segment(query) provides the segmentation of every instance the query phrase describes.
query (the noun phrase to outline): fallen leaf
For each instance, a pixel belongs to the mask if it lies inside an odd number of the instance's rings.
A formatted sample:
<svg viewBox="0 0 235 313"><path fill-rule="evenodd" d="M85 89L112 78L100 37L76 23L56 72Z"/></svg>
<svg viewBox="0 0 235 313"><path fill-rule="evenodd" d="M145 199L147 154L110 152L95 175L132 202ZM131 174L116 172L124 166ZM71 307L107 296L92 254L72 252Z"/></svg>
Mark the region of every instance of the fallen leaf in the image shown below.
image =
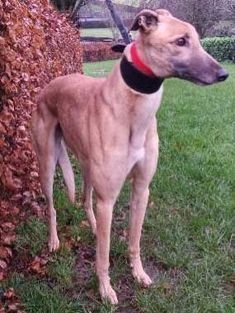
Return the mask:
<svg viewBox="0 0 235 313"><path fill-rule="evenodd" d="M64 246L69 249L74 248L72 247L77 247L81 239L82 238L78 236L75 238L71 238L73 237L66 238L66 241L64 242Z"/></svg>
<svg viewBox="0 0 235 313"><path fill-rule="evenodd" d="M235 286L235 273L231 275L233 276L230 277L230 283L233 284L234 288Z"/></svg>
<svg viewBox="0 0 235 313"><path fill-rule="evenodd" d="M17 310L17 313L18 313L18 309L19 303L15 303L7 305L7 308L9 313L13 311L16 312Z"/></svg>
<svg viewBox="0 0 235 313"><path fill-rule="evenodd" d="M15 229L15 225L13 223L9 222L6 222L1 224L1 229L2 227L3 231L6 231L4 232L11 230L9 231L13 231Z"/></svg>
<svg viewBox="0 0 235 313"><path fill-rule="evenodd" d="M31 173L31 177L38 178L36 177L40 177L39 176L38 172L32 171Z"/></svg>
<svg viewBox="0 0 235 313"><path fill-rule="evenodd" d="M37 256L35 258L30 265L29 270L30 270L38 274L45 275L47 271L46 267L45 266L48 262L49 261L43 258L41 258Z"/></svg>
<svg viewBox="0 0 235 313"><path fill-rule="evenodd" d="M3 270L7 268L7 263L4 261L0 259L0 268Z"/></svg>
<svg viewBox="0 0 235 313"><path fill-rule="evenodd" d="M15 216L19 214L20 210L18 207L13 207L11 211L10 210L11 215Z"/></svg>
<svg viewBox="0 0 235 313"><path fill-rule="evenodd" d="M15 297L15 293L14 288L9 288L4 294L4 298L9 300L14 298Z"/></svg>
<svg viewBox="0 0 235 313"><path fill-rule="evenodd" d="M150 203L149 201L148 207L151 208L151 209L156 207L155 203L152 201Z"/></svg>
<svg viewBox="0 0 235 313"><path fill-rule="evenodd" d="M0 313L6 313L6 312L3 306L2 307L0 303Z"/></svg>
<svg viewBox="0 0 235 313"><path fill-rule="evenodd" d="M3 259L7 259L7 260L12 257L12 251L9 247L1 246L0 247L0 257Z"/></svg>
<svg viewBox="0 0 235 313"><path fill-rule="evenodd" d="M0 270L0 281L4 280L5 274L4 276L4 272Z"/></svg>
<svg viewBox="0 0 235 313"><path fill-rule="evenodd" d="M128 232L125 228L122 232L122 233L119 237L121 241L126 241L128 237Z"/></svg>
<svg viewBox="0 0 235 313"><path fill-rule="evenodd" d="M81 221L81 223L79 225L79 227L84 228L90 228L89 222L85 220Z"/></svg>
<svg viewBox="0 0 235 313"><path fill-rule="evenodd" d="M15 240L16 239L16 235L14 234L9 234L5 233L3 234L1 240L2 238L2 243L6 245L10 245L8 246L12 245L12 244Z"/></svg>

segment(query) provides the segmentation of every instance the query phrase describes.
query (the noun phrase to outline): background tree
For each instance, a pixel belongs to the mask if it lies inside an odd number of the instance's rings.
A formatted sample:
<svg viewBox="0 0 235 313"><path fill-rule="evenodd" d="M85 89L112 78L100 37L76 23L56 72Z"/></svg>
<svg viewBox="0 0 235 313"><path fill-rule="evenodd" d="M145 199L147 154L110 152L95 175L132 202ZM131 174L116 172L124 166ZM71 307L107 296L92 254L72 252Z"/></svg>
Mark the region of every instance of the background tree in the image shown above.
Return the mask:
<svg viewBox="0 0 235 313"><path fill-rule="evenodd" d="M152 9L163 8L167 9L175 16L191 23L195 26L200 35L200 36L204 37L212 26L216 26L220 21L234 21L233 23L235 26L235 0L210 0L206 1L202 0L174 0L176 1L168 0L129 0L125 1L130 5L138 6L140 10L141 9L148 8Z"/></svg>
<svg viewBox="0 0 235 313"><path fill-rule="evenodd" d="M110 14L110 18L111 24L115 24L117 28L120 32L125 42L130 40L129 36L126 30L126 25L122 20L126 21L127 7L133 7L138 9L149 8L153 9L162 8L168 9L175 16L191 23L195 26L201 37L207 35L209 30L216 26L219 29L225 27L227 30L235 27L235 4L235 0L209 0L205 2L204 0L178 0L174 1L168 0L128 0L124 1L114 0L50 0L61 10L72 10L72 17L75 22L79 15L78 13L80 9L84 4L89 4L91 8L97 6L97 3L100 6L108 7ZM222 22L220 21L226 21L227 26L217 24ZM103 11L103 17L107 17L107 12ZM130 15L131 18L135 15L134 10Z"/></svg>
<svg viewBox="0 0 235 313"><path fill-rule="evenodd" d="M86 5L88 2L88 0L72 0L71 2L71 6L70 8L72 12L71 15L72 20L76 23L74 24L78 24L79 14L79 10L80 10L82 6Z"/></svg>
<svg viewBox="0 0 235 313"><path fill-rule="evenodd" d="M172 12L175 16L179 18L187 21L193 24L196 28L202 38L206 34L207 30L221 20L226 19L233 17L231 11L235 6L234 0L228 0L230 1L222 0L207 0L206 2L203 0L178 0L173 2L170 0L159 0L159 7L167 9Z"/></svg>
<svg viewBox="0 0 235 313"><path fill-rule="evenodd" d="M78 10L84 5L87 3L87 0L51 0L51 2L59 9L57 10L64 11L71 11Z"/></svg>
<svg viewBox="0 0 235 313"><path fill-rule="evenodd" d="M117 12L113 3L112 0L105 0L107 6L110 12L115 24L119 30L125 43L129 44L132 40L131 36L126 29L126 28L121 18Z"/></svg>

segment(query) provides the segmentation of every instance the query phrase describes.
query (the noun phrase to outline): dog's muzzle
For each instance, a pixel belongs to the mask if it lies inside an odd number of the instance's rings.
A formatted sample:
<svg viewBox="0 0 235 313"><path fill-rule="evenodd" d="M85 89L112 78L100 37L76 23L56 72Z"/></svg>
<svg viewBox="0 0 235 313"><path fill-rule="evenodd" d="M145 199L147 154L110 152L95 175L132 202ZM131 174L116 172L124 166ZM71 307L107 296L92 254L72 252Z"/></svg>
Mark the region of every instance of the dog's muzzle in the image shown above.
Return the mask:
<svg viewBox="0 0 235 313"><path fill-rule="evenodd" d="M218 71L217 80L218 82L222 82L226 80L229 76L229 73L223 68L222 68Z"/></svg>

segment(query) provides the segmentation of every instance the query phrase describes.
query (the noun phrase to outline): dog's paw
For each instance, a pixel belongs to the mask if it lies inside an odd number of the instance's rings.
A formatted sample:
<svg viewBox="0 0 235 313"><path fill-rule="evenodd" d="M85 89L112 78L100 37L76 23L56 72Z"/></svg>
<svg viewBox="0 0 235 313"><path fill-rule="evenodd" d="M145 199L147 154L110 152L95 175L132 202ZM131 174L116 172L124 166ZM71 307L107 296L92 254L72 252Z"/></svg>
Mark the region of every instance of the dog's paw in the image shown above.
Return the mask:
<svg viewBox="0 0 235 313"><path fill-rule="evenodd" d="M143 269L133 269L133 271L132 272L134 277L138 282L139 283L145 287L148 287L153 283L151 279L145 272Z"/></svg>
<svg viewBox="0 0 235 313"><path fill-rule="evenodd" d="M118 301L116 293L113 289L109 283L107 284L101 284L100 287L100 294L102 299L104 300L108 300L111 304L116 305L114 304L118 304Z"/></svg>
<svg viewBox="0 0 235 313"><path fill-rule="evenodd" d="M135 257L137 258L132 258L131 263L132 272L133 276L137 281L139 283L145 287L148 287L153 283L151 279L146 273L143 268L142 263L140 257Z"/></svg>
<svg viewBox="0 0 235 313"><path fill-rule="evenodd" d="M51 252L55 251L59 249L60 243L58 237L59 236L51 236L49 239L48 243L49 251Z"/></svg>

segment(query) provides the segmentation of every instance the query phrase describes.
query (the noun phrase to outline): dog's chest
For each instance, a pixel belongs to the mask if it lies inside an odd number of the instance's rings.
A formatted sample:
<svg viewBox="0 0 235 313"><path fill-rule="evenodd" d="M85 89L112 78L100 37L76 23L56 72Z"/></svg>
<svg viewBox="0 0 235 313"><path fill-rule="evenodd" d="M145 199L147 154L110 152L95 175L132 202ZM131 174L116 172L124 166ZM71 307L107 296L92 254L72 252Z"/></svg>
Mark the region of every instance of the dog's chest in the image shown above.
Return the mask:
<svg viewBox="0 0 235 313"><path fill-rule="evenodd" d="M136 148L131 146L129 148L128 166L128 172L132 169L135 164L144 159L145 155L145 148L143 147Z"/></svg>
<svg viewBox="0 0 235 313"><path fill-rule="evenodd" d="M140 133L136 131L132 132L131 136L130 134L128 149L128 171L130 171L136 163L137 163L144 159L145 155L145 148L146 136L147 130L145 130Z"/></svg>

